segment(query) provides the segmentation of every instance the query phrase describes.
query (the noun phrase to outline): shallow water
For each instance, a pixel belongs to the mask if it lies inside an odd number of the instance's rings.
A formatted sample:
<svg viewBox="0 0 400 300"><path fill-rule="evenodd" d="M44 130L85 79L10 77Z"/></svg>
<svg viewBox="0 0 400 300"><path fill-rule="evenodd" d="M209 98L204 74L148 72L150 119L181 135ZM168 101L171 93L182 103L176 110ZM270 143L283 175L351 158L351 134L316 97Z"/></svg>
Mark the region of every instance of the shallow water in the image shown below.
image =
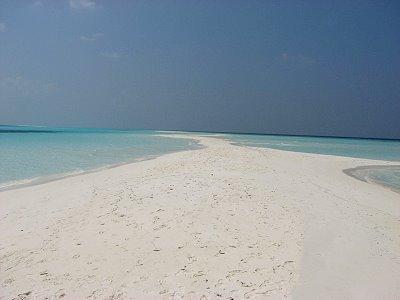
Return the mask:
<svg viewBox="0 0 400 300"><path fill-rule="evenodd" d="M359 139L355 138L339 138L319 137L297 136L269 135L254 135L230 134L225 136L234 143L243 145L276 149L299 152L323 154L351 157L372 159L390 161L400 161L400 140Z"/></svg>
<svg viewBox="0 0 400 300"><path fill-rule="evenodd" d="M296 136L259 135L228 134L224 137L236 144L256 147L271 148L275 149L299 152L341 156L379 160L390 161L400 161L400 140L359 139L353 138L338 138L318 137ZM359 171L357 178L361 179L363 178L367 181L372 181L400 191L400 168L387 168L381 167L379 168L371 168Z"/></svg>
<svg viewBox="0 0 400 300"><path fill-rule="evenodd" d="M400 193L400 166L364 166L366 167L361 167L350 169L345 170L345 173L356 178L366 182L372 182L380 184Z"/></svg>
<svg viewBox="0 0 400 300"><path fill-rule="evenodd" d="M147 130L124 131L114 130L100 130L56 128L19 126L0 126L0 187L8 186L29 179L58 174L64 174L77 173L101 167L124 163L172 152L196 148L198 147L197 143L188 139L180 139L157 136L159 132Z"/></svg>

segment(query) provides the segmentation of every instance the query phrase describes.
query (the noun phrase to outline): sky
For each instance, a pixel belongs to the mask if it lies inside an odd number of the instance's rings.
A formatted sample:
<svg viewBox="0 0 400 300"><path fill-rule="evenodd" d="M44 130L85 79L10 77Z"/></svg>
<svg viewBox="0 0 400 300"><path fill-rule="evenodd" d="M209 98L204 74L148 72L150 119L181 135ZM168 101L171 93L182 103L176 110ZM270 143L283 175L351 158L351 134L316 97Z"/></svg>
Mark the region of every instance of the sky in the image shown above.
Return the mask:
<svg viewBox="0 0 400 300"><path fill-rule="evenodd" d="M400 1L394 1L189 1L106 1L94 0L24 1L0 0L0 124L18 124L135 129L145 128L162 129L368 137L383 138L400 138Z"/></svg>

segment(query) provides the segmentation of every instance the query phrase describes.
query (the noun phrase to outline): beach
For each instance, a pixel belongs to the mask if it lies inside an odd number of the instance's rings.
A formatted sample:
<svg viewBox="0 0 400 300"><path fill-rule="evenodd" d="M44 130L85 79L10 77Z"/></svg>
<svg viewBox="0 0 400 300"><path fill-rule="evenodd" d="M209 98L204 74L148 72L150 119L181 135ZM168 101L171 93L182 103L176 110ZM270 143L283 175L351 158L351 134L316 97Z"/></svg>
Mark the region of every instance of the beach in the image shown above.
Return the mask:
<svg viewBox="0 0 400 300"><path fill-rule="evenodd" d="M355 158L292 152L234 145L218 137L194 136L187 134L178 137L197 139L203 148L171 153L151 159L37 185L0 192L0 299L197 299L394 299L400 297L400 194L377 184L365 182L344 174L343 170L369 165L395 165L395 163Z"/></svg>

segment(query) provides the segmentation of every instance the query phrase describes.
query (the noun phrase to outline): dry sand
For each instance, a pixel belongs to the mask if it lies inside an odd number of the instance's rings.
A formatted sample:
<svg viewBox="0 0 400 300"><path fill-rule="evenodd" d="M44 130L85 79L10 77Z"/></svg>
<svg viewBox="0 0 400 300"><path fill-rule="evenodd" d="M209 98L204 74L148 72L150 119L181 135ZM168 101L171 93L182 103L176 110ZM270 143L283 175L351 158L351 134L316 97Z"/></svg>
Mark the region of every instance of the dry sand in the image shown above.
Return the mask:
<svg viewBox="0 0 400 300"><path fill-rule="evenodd" d="M197 137L206 148L170 154L150 160L43 184L0 193L0 299L127 299L268 299L396 299L400 298L400 195L384 187L360 181L344 174L341 170L362 165L383 164L377 161L235 146L223 140L209 137Z"/></svg>

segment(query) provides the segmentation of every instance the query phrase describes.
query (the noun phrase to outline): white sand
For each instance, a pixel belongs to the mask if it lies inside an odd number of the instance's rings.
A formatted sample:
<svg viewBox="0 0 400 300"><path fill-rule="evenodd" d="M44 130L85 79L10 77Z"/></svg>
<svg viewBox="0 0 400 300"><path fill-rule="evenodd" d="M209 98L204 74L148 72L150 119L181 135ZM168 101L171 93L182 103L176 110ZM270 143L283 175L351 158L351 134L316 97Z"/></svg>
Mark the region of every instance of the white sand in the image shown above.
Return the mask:
<svg viewBox="0 0 400 300"><path fill-rule="evenodd" d="M343 174L342 169L364 165L383 164L377 161L234 146L223 140L201 137L201 141L207 148L165 155L155 159L15 190L0 192L0 299L24 298L103 299L229 299L264 298L329 299L400 299L400 195L380 186L363 182Z"/></svg>

